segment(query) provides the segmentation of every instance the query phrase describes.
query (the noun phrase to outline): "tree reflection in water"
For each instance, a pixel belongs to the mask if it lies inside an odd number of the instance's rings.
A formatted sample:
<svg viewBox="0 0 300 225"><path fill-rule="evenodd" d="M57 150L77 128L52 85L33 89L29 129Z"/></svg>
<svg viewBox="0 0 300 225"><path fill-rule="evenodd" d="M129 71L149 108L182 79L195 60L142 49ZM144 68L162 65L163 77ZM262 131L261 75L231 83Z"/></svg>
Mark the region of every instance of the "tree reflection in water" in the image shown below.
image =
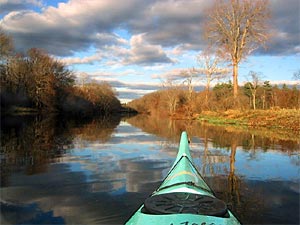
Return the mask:
<svg viewBox="0 0 300 225"><path fill-rule="evenodd" d="M120 118L114 117L83 119L74 119L54 117L22 117L6 118L1 120L1 194L4 200L13 200L17 202L2 202L1 213L9 217L10 213L4 210L9 208L18 212L18 206L24 206L25 212L31 205L37 207L30 211L31 219L36 219L36 213L44 215L44 219L53 219L51 223L60 218L67 224L77 223L88 224L122 224L143 201L160 183L175 159L181 132L186 129L192 140L191 146L192 154L197 167L219 198L227 202L234 212L243 223L270 223L297 224L299 217L296 212L299 208L299 180L294 180L295 168L299 170L299 141L293 138L289 139L285 136L272 136L268 133L253 132L230 127L218 127L202 124L196 121L172 120L139 115L133 118L124 118L120 124ZM10 222L13 224L30 221L21 216L19 221ZM273 162L283 167L274 172Z"/></svg>
<svg viewBox="0 0 300 225"><path fill-rule="evenodd" d="M269 152L279 152L283 155L291 156L289 164L299 167L300 157L292 157L299 154L299 139L297 134L292 135L288 131L274 132L270 132L266 130L255 130L232 127L221 127L202 124L197 121L171 121L167 119L152 118L151 116L143 116L135 118L128 119L129 123L140 128L145 132L152 133L173 140L176 144L182 130L187 130L188 134L197 141L193 143L192 152L197 147L196 151L200 156L200 163L199 167L202 174L220 198L227 202L232 210L244 223L269 224L275 223L290 224L297 224L299 217L297 212L299 205L295 199L299 199L299 178L297 183L293 180L289 182L275 182L266 177L251 179L240 173L236 174L236 154L248 155L249 165L253 162L260 161L261 153L264 152L267 156ZM270 187L278 186L280 183L284 186L274 191L270 191ZM252 173L259 172L264 169L257 167L253 167ZM296 206L291 213L289 204ZM282 199L280 204L273 201L276 199ZM294 191L294 186L298 186L298 191ZM163 127L168 127L168 129L163 129Z"/></svg>
<svg viewBox="0 0 300 225"><path fill-rule="evenodd" d="M233 206L240 207L240 195L239 191L240 185L240 181L238 177L238 176L235 175L235 159L237 147L237 144L233 141L231 145L230 160L230 169L228 177L228 191L230 202L234 202Z"/></svg>
<svg viewBox="0 0 300 225"><path fill-rule="evenodd" d="M120 117L104 117L89 119L81 119L79 124L78 119L68 119L59 117L51 116L45 118L41 116L17 116L15 117L6 117L1 119L1 187L9 185L9 174L15 170L25 170L28 175L45 172L49 163L52 163L60 160L61 156L74 146L74 139L95 140L100 140L105 143L111 136L114 130L120 122Z"/></svg>

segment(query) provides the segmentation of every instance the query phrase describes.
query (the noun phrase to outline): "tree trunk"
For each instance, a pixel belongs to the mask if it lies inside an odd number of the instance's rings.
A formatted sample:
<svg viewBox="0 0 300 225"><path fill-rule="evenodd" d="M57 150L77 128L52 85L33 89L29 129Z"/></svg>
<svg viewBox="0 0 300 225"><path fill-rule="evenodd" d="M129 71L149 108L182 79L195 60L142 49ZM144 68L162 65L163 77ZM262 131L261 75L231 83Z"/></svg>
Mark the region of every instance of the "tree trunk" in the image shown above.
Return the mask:
<svg viewBox="0 0 300 225"><path fill-rule="evenodd" d="M263 92L262 99L262 108L265 109L266 93L265 89Z"/></svg>
<svg viewBox="0 0 300 225"><path fill-rule="evenodd" d="M210 87L210 81L207 81L206 86L205 95L206 105L208 102L208 97L209 93L210 89L209 91Z"/></svg>
<svg viewBox="0 0 300 225"><path fill-rule="evenodd" d="M253 93L252 96L253 96L252 101L253 105L253 109L256 110L256 93Z"/></svg>
<svg viewBox="0 0 300 225"><path fill-rule="evenodd" d="M238 63L234 63L233 66L233 93L234 99L237 99L238 95Z"/></svg>

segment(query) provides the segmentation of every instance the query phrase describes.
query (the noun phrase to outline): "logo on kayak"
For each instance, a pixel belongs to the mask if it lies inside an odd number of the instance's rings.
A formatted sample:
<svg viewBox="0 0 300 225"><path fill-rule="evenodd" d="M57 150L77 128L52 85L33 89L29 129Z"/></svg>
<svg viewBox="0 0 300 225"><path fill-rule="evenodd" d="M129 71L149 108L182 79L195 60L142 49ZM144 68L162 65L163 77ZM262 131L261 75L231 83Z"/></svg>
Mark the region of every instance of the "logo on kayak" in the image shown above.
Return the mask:
<svg viewBox="0 0 300 225"><path fill-rule="evenodd" d="M201 224L187 221L186 222L176 223L172 223L169 225L216 225L218 224L212 223L202 222Z"/></svg>

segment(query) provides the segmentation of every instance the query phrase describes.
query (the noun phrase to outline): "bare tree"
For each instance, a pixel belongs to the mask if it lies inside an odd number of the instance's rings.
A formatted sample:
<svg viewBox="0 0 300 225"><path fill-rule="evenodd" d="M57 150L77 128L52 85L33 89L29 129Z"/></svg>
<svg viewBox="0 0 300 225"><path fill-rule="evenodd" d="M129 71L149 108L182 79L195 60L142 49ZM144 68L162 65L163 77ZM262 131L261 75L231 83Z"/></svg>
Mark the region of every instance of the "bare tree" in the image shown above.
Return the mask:
<svg viewBox="0 0 300 225"><path fill-rule="evenodd" d="M1 60L13 52L13 42L11 37L4 33L4 32L0 27L0 60Z"/></svg>
<svg viewBox="0 0 300 225"><path fill-rule="evenodd" d="M188 119L192 119L195 105L194 103L195 99L194 84L193 85L194 80L197 76L197 75L194 70L195 70L194 67L193 69L189 69L181 71L180 76L184 79L182 83L182 84L187 86L187 92L185 91L183 91L185 98L187 100L185 103L185 113L188 117ZM182 101L182 98L181 99Z"/></svg>
<svg viewBox="0 0 300 225"><path fill-rule="evenodd" d="M293 77L294 80L300 80L300 69L297 70L299 71L294 72Z"/></svg>
<svg viewBox="0 0 300 225"><path fill-rule="evenodd" d="M250 76L252 81L247 83L246 86L250 89L252 98L252 105L254 110L256 110L256 98L257 92L259 85L261 78L260 80L261 75L259 73L252 71L249 72L249 78Z"/></svg>
<svg viewBox="0 0 300 225"><path fill-rule="evenodd" d="M29 96L34 102L36 107L41 109L43 108L54 109L56 105L56 95L58 90L72 85L74 82L74 77L73 73L66 68L63 63L57 61L49 55L44 50L38 49L33 48L28 51L27 56L24 60L25 60L29 69L27 76L29 81L27 92Z"/></svg>
<svg viewBox="0 0 300 225"><path fill-rule="evenodd" d="M2 92L3 90L3 84L9 80L9 69L8 62L11 57L10 57L12 54L14 49L13 46L13 41L11 37L4 33L0 26L0 81Z"/></svg>
<svg viewBox="0 0 300 225"><path fill-rule="evenodd" d="M83 87L87 82L88 84L88 74L84 72L80 72L82 73L79 73L77 79L77 83Z"/></svg>
<svg viewBox="0 0 300 225"><path fill-rule="evenodd" d="M256 49L262 46L264 46L269 37L267 34L269 32L267 28L267 22L270 17L267 0L229 0L231 1L218 0L208 15L208 21L205 27L205 38L210 41L210 45L218 47L219 52L222 56L227 58L231 61L233 69L233 94L236 100L238 93L238 67L239 63Z"/></svg>
<svg viewBox="0 0 300 225"><path fill-rule="evenodd" d="M196 75L194 71L194 67L193 69L183 70L180 75L184 78L186 79L183 82L183 84L186 83L188 88L188 101L191 101L192 99L193 91L194 93L193 79L195 76Z"/></svg>
<svg viewBox="0 0 300 225"><path fill-rule="evenodd" d="M222 58L215 54L211 53L212 52L208 50L201 53L197 56L197 60L199 67L200 68L193 68L192 72L197 74L200 79L204 79L206 83L206 102L208 101L208 97L210 89L211 83L214 80L225 78L228 73L229 73L229 69L225 67L224 61Z"/></svg>
<svg viewBox="0 0 300 225"><path fill-rule="evenodd" d="M169 111L169 114L172 115L174 114L178 106L180 99L180 95L179 95L182 84L179 84L175 82L172 80L168 80L163 83L163 87L165 90L166 95L167 99L167 103Z"/></svg>

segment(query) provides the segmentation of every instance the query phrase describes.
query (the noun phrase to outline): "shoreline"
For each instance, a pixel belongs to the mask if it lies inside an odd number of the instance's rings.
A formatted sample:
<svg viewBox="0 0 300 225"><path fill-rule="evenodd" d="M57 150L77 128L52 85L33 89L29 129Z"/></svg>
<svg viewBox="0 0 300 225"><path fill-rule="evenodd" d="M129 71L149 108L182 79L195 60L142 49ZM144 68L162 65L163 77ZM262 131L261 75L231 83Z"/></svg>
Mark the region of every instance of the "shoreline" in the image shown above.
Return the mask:
<svg viewBox="0 0 300 225"><path fill-rule="evenodd" d="M283 141L295 141L299 144L300 128L300 110L287 109L281 109L279 110L256 110L240 111L232 110L224 112L210 112L206 111L197 116L196 120L200 121L202 124L206 124L210 126L218 126L223 127L227 130L238 130L242 132L246 131L254 135L266 137Z"/></svg>
<svg viewBox="0 0 300 225"><path fill-rule="evenodd" d="M300 110L294 109L279 109L277 110L249 110L245 111L235 110L230 110L223 112L219 112L205 111L198 115L197 115L196 119L204 123L207 123L215 125L227 125L243 127L257 128L278 129L289 130L293 132L300 133Z"/></svg>

